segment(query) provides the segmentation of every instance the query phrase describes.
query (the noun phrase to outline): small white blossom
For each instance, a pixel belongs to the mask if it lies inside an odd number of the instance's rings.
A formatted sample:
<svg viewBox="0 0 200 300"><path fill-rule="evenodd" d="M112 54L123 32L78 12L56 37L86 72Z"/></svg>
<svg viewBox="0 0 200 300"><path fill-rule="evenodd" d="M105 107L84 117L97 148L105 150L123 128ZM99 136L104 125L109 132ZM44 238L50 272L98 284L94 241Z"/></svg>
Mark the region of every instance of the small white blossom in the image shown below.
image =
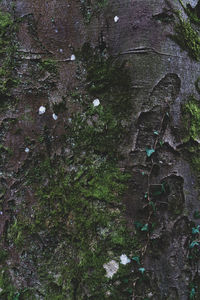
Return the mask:
<svg viewBox="0 0 200 300"><path fill-rule="evenodd" d="M55 32L58 33L58 31L59 30L55 29Z"/></svg>
<svg viewBox="0 0 200 300"><path fill-rule="evenodd" d="M130 264L130 259L124 254L123 253L120 257L120 263L124 265L128 264L129 262Z"/></svg>
<svg viewBox="0 0 200 300"><path fill-rule="evenodd" d="M119 264L114 260L112 260L106 264L103 265L103 267L106 271L107 274L106 275L107 278L112 278L114 274L118 271L119 267Z"/></svg>
<svg viewBox="0 0 200 300"><path fill-rule="evenodd" d="M4 212L0 211L0 215L3 215L3 213Z"/></svg>
<svg viewBox="0 0 200 300"><path fill-rule="evenodd" d="M118 22L119 21L119 17L117 16L114 17L114 22Z"/></svg>
<svg viewBox="0 0 200 300"><path fill-rule="evenodd" d="M147 298L152 298L153 297L153 293L151 292L149 292L147 296L149 297Z"/></svg>
<svg viewBox="0 0 200 300"><path fill-rule="evenodd" d="M57 121L58 117L54 112L52 116L55 121L56 119Z"/></svg>
<svg viewBox="0 0 200 300"><path fill-rule="evenodd" d="M72 60L70 61L74 61L76 58L74 54L72 54L70 59Z"/></svg>
<svg viewBox="0 0 200 300"><path fill-rule="evenodd" d="M39 115L41 115L45 113L46 109L44 106L41 106L39 109Z"/></svg>
<svg viewBox="0 0 200 300"><path fill-rule="evenodd" d="M59 49L60 53L63 53L63 49Z"/></svg>
<svg viewBox="0 0 200 300"><path fill-rule="evenodd" d="M27 152L28 154L30 150L27 146L25 149L26 154Z"/></svg>
<svg viewBox="0 0 200 300"><path fill-rule="evenodd" d="M99 99L95 99L93 102L94 107L96 107L100 105L100 103Z"/></svg>

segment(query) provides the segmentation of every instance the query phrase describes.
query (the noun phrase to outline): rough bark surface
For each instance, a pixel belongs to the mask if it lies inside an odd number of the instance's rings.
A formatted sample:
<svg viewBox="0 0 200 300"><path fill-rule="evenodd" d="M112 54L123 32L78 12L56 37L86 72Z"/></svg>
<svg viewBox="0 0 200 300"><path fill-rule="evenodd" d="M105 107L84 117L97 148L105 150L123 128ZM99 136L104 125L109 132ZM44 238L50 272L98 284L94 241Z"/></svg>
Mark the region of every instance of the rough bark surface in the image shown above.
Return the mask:
<svg viewBox="0 0 200 300"><path fill-rule="evenodd" d="M14 23L5 25L8 35L2 30L2 46L1 61L2 69L0 93L0 231L1 240L0 261L2 268L0 279L0 299L134 299L182 299L200 299L199 253L200 249L198 219L200 215L199 180L200 162L199 154L200 131L200 117L196 116L197 134L194 135L192 114L185 105L193 101L199 110L199 62L180 46L173 37L176 26L180 21L177 11L181 13L183 19L189 18L184 8L189 3L194 10L198 1L136 0L83 1L49 0L17 0L12 2L4 0L0 3L2 15L9 13ZM111 156L123 174L129 174L122 200L124 207L111 203L109 207L99 204L104 196L94 192L84 197L97 197L93 205L117 215L113 225L101 232L106 236L105 244L97 256L102 257L101 262L86 265L84 253L79 247L82 236L89 240L90 256L96 253L102 237L98 238L98 226L92 231L84 227L82 235L78 235L82 225L73 225L78 219L71 203L66 207L69 186L64 181L60 190L56 190L64 177L80 168L84 172L74 176L74 182L81 180L90 169L90 165L99 160L98 156L104 159ZM101 112L92 113L92 118L84 107L90 106L97 97L101 106L109 106L111 102L118 117L114 122L126 129L125 138L121 138L121 133L116 133L120 143L110 141L116 131L107 132L107 127L114 128L110 121L96 134L107 136L106 142L109 149L102 145L95 151L87 141L87 136L82 126L104 126L99 122ZM107 278L103 265L114 259L122 268L111 278ZM122 236L116 241L115 231L122 216L126 221ZM79 123L72 123L77 112L85 113L86 118ZM124 253L132 260L126 265L120 264L119 257ZM78 145L80 152L73 147L83 135L83 141ZM83 159L85 151L88 156L97 155L88 163L87 157ZM126 245L121 241L127 233L127 238L131 243ZM85 219L90 218L86 207L80 212L85 214ZM47 109L41 116L38 111L42 105ZM116 197L119 188L115 186L111 190ZM102 173L108 183L112 175ZM199 25L194 23L194 29L199 35ZM86 195L85 191L77 186L77 191ZM96 267L102 275L95 275ZM12 63L6 65L9 56ZM88 183L88 192L93 183ZM119 18L117 22L113 21L115 16ZM99 144L98 138L92 143ZM94 175L91 171L89 182ZM105 62L106 70L101 69ZM83 205L77 201L77 207ZM70 58L75 54L75 60Z"/></svg>

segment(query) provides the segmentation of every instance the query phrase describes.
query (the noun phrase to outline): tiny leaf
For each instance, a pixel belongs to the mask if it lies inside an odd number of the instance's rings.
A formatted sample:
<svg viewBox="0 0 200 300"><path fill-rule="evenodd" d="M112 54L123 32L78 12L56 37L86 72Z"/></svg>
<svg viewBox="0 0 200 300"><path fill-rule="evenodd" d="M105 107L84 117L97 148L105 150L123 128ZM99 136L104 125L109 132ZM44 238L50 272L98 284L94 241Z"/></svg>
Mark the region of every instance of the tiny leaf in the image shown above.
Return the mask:
<svg viewBox="0 0 200 300"><path fill-rule="evenodd" d="M20 293L17 293L14 297L14 299L12 300L19 300Z"/></svg>
<svg viewBox="0 0 200 300"><path fill-rule="evenodd" d="M139 257L140 256L136 256L132 257L132 260L136 261L139 265L140 264Z"/></svg>
<svg viewBox="0 0 200 300"><path fill-rule="evenodd" d="M162 141L159 142L161 147L162 145L163 147L164 142Z"/></svg>
<svg viewBox="0 0 200 300"><path fill-rule="evenodd" d="M195 246L199 246L199 242L195 241L194 242L193 240L189 246L190 249L194 248Z"/></svg>
<svg viewBox="0 0 200 300"><path fill-rule="evenodd" d="M149 158L155 151L154 149L150 149L146 148L146 153Z"/></svg>
<svg viewBox="0 0 200 300"><path fill-rule="evenodd" d="M196 293L195 288L192 288L190 293L190 297L188 298L193 299L194 299L194 297Z"/></svg>
<svg viewBox="0 0 200 300"><path fill-rule="evenodd" d="M149 204L150 205L152 206L154 213L156 210L156 206L154 202L150 201Z"/></svg>
<svg viewBox="0 0 200 300"><path fill-rule="evenodd" d="M138 230L139 229L143 227L143 226L140 222L136 221L135 223L134 221L134 224Z"/></svg>
<svg viewBox="0 0 200 300"><path fill-rule="evenodd" d="M148 224L146 223L141 229L141 231L148 231Z"/></svg>
<svg viewBox="0 0 200 300"><path fill-rule="evenodd" d="M156 135L159 135L158 131L154 131L155 136Z"/></svg>
<svg viewBox="0 0 200 300"><path fill-rule="evenodd" d="M166 192L165 187L165 182L161 184L162 186L162 192L165 193Z"/></svg>
<svg viewBox="0 0 200 300"><path fill-rule="evenodd" d="M199 225L196 227L192 228L192 234L199 234L200 232L199 231L200 225Z"/></svg>
<svg viewBox="0 0 200 300"><path fill-rule="evenodd" d="M142 268L142 267L138 269L140 273L141 271L142 275L145 271L145 268Z"/></svg>

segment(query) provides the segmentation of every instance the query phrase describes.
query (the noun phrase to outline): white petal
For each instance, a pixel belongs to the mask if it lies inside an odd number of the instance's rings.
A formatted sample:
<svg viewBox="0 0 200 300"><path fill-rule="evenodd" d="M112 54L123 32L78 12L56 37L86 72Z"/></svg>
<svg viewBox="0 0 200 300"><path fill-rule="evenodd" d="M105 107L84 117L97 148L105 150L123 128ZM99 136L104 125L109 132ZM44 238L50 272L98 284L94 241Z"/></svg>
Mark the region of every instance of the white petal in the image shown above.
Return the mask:
<svg viewBox="0 0 200 300"><path fill-rule="evenodd" d="M129 262L130 264L130 259L124 254L123 253L120 257L120 263L124 265L128 264Z"/></svg>
<svg viewBox="0 0 200 300"><path fill-rule="evenodd" d="M47 109L43 106L42 105L39 109L39 115L44 114L46 110Z"/></svg>
<svg viewBox="0 0 200 300"><path fill-rule="evenodd" d="M93 102L94 107L96 107L100 105L100 103L99 99L95 99Z"/></svg>
<svg viewBox="0 0 200 300"><path fill-rule="evenodd" d="M26 154L27 152L28 154L30 150L27 146L25 149Z"/></svg>
<svg viewBox="0 0 200 300"><path fill-rule="evenodd" d="M74 61L76 58L74 54L72 54L70 59L72 60L70 61Z"/></svg>
<svg viewBox="0 0 200 300"><path fill-rule="evenodd" d="M119 17L117 16L114 17L114 22L118 22L119 21Z"/></svg>
<svg viewBox="0 0 200 300"><path fill-rule="evenodd" d="M52 116L55 121L56 119L57 121L58 117L54 112Z"/></svg>
<svg viewBox="0 0 200 300"><path fill-rule="evenodd" d="M103 267L106 271L107 274L106 275L107 278L112 278L114 274L118 271L119 267L119 264L114 260L112 260L106 264L103 265Z"/></svg>

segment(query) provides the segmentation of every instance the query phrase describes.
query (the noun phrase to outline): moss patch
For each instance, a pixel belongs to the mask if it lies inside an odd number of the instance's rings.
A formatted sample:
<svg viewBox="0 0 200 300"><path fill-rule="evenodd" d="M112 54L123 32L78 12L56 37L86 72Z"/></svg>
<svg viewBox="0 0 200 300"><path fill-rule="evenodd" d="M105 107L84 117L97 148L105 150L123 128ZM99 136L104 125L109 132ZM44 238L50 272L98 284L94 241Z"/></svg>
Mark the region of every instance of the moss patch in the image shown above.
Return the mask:
<svg viewBox="0 0 200 300"><path fill-rule="evenodd" d="M84 19L85 23L88 24L90 23L93 16L98 16L101 12L108 4L108 1L110 0L98 0L94 1L90 0L80 0L81 9Z"/></svg>
<svg viewBox="0 0 200 300"><path fill-rule="evenodd" d="M55 74L55 75L58 74L57 63L55 60L48 58L50 59L43 59L40 63L39 68L42 72L47 71L47 72Z"/></svg>
<svg viewBox="0 0 200 300"><path fill-rule="evenodd" d="M194 28L189 20L186 21L179 17L179 24L178 22L175 26L175 35L171 36L172 38L182 49L187 51L190 57L198 61L200 60L200 39L199 32Z"/></svg>
<svg viewBox="0 0 200 300"><path fill-rule="evenodd" d="M80 58L87 71L86 90L81 97L81 109L71 116L71 122L65 121L65 128L66 132L63 138L64 147L70 148L70 155L64 155L57 157L51 157L51 139L48 140L48 151L44 154L39 153L32 162L32 166L26 172L26 183L34 189L37 202L30 207L24 203L9 230L7 238L10 244L15 245L18 251L28 248L31 261L33 258L37 247L37 258L34 258L38 276L43 284L45 291L44 299L128 299L132 297L132 270L134 262L120 267L119 272L110 279L105 276L104 264L112 259L119 260L120 255L125 253L129 256L141 246L137 238L132 236L126 224L125 209L122 198L129 184L130 175L128 171L121 171L118 166L119 162L122 158L119 149L119 144L123 142L124 135L128 133L128 122L131 109L131 93L129 76L124 64L117 63L112 59L105 59L96 53L90 57L82 52ZM95 107L92 102L97 96L100 100L100 105ZM57 107L58 112L66 113L65 105ZM47 245L41 252L40 245ZM88 53L94 50L88 47ZM44 138L40 143L46 143ZM127 125L122 122L126 119Z"/></svg>
<svg viewBox="0 0 200 300"><path fill-rule="evenodd" d="M16 47L15 40L16 24L9 13L1 12L0 10L0 58L2 62L0 69L0 109L6 108L10 103L11 99L10 94L11 96L10 89L18 84L18 80L14 76L14 68L16 65Z"/></svg>
<svg viewBox="0 0 200 300"><path fill-rule="evenodd" d="M183 140L185 143L185 147L186 155L191 163L195 171L200 172L200 147L199 143L200 139L200 103L194 97L190 97L189 101L185 103L182 107L183 125L184 123L183 130Z"/></svg>
<svg viewBox="0 0 200 300"><path fill-rule="evenodd" d="M184 104L182 108L183 118L183 119L185 126L184 130L186 130L185 133L185 139L187 140L191 138L195 141L196 140L200 141L200 103L194 97L190 97L189 101Z"/></svg>

